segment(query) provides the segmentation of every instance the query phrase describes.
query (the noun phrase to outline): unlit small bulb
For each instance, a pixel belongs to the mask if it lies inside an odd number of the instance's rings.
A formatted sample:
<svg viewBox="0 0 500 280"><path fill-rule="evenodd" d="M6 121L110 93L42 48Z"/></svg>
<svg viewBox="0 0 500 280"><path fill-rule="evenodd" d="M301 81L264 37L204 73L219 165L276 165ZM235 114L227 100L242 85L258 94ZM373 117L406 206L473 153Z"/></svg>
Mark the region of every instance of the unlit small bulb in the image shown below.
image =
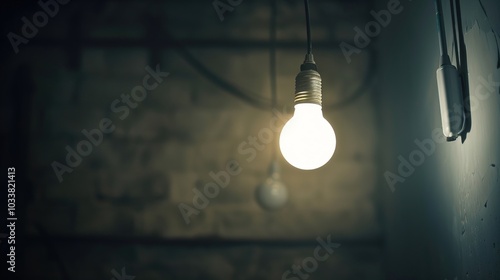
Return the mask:
<svg viewBox="0 0 500 280"><path fill-rule="evenodd" d="M275 180L268 178L264 184L260 185L257 191L257 197L258 201L263 208L271 210L279 209L287 202L288 198L288 192L284 184L280 181Z"/></svg>
<svg viewBox="0 0 500 280"><path fill-rule="evenodd" d="M280 178L277 167L277 163L273 163L271 169L270 176L266 179L264 183L259 186L256 191L256 197L258 202L262 208L269 210L275 210L280 208L284 206L288 200L288 191L286 187Z"/></svg>
<svg viewBox="0 0 500 280"><path fill-rule="evenodd" d="M297 168L305 170L311 170L316 169L326 164L333 155L336 147L336 137L333 129L329 122L323 116L321 105L310 103L300 103L295 105L295 110L294 115L285 125L281 133L279 141L281 152L288 163Z"/></svg>

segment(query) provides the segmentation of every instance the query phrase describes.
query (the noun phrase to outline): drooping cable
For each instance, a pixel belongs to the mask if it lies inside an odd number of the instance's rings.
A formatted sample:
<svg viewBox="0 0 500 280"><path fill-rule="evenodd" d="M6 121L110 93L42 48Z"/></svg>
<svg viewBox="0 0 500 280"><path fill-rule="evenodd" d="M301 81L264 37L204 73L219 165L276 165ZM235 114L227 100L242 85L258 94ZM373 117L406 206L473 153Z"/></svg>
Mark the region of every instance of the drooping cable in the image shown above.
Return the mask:
<svg viewBox="0 0 500 280"><path fill-rule="evenodd" d="M165 31L165 37L167 37L172 44L176 46L176 50L184 60L190 64L191 66L206 78L219 87L237 98L250 104L257 108L264 109L269 109L269 101L262 98L260 99L247 94L238 88L234 85L220 77L213 72L206 66L200 61L196 58L184 47L178 42L169 33Z"/></svg>
<svg viewBox="0 0 500 280"><path fill-rule="evenodd" d="M184 60L203 76L226 93L231 95L258 109L266 110L278 106L277 100L273 101L266 98L243 91L236 86L219 75L218 75L205 65L180 43L166 30L164 30L165 37L174 45L176 50ZM344 100L325 106L324 110L333 109L340 109L350 105L361 96L369 90L366 90L369 86L373 72L374 64L371 59L374 54L370 54L369 64L363 81L360 87L347 96ZM310 38L310 29L308 1L307 0L305 2L307 10L306 15L306 22L308 29L308 51L312 51L312 44ZM275 41L274 48L276 49L277 44Z"/></svg>
<svg viewBox="0 0 500 280"><path fill-rule="evenodd" d="M215 84L227 92L231 93L234 96L258 108L269 108L268 102L262 101L248 95L243 92L232 84L220 78L210 70L198 60L193 57L187 50L183 49L179 49L180 53L187 62L199 72Z"/></svg>

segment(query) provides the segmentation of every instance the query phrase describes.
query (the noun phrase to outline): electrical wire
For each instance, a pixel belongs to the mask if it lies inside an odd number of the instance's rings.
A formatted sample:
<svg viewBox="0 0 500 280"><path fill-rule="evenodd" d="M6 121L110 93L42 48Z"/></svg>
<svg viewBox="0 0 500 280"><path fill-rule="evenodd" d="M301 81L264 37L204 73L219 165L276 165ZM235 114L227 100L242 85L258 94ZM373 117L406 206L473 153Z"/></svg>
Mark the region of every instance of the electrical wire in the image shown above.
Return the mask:
<svg viewBox="0 0 500 280"><path fill-rule="evenodd" d="M452 21L453 33L453 39L454 45L453 45L455 53L456 53L456 63L457 68L460 68L460 58L459 43L457 33L457 29L458 27L456 23L456 11L454 3L454 0L450 0L451 17Z"/></svg>
<svg viewBox="0 0 500 280"><path fill-rule="evenodd" d="M459 60L459 65L457 65L457 67L462 68L464 65L463 69L467 69L466 49L464 44L465 40L463 36L464 32L463 33L463 28L461 16L461 9L460 0L456 0L455 3L455 11L457 19L457 31L458 29L457 43L455 43L459 45L459 53L456 55L460 57ZM468 73L464 73L462 74L466 74Z"/></svg>
<svg viewBox="0 0 500 280"><path fill-rule="evenodd" d="M267 110L273 107L272 104L272 100L257 99L239 89L213 72L205 66L195 57L188 51L181 47L176 48L176 49L184 60L202 75L215 85L222 89L225 93L229 94L254 107L260 109ZM341 109L351 104L361 96L367 92L372 80L375 67L375 56L371 51L368 60L367 69L363 78L363 81L358 88L341 101L330 104L323 104L323 110ZM275 106L279 107L277 103Z"/></svg>
<svg viewBox="0 0 500 280"><path fill-rule="evenodd" d="M170 43L174 45L175 49L184 60L200 74L225 92L258 109L267 110L278 107L276 95L276 74L271 74L271 93L273 94L271 100L252 94L247 93L223 78L212 71L193 55L171 35L165 29L163 32ZM368 65L362 82L359 87L355 90L343 100L329 105L323 104L323 110L340 109L345 107L351 104L361 96L367 92L372 80L373 74L375 69L374 56L373 51L370 51ZM274 38L275 42L271 42L271 56L274 56L273 62L270 62L270 72L275 73L276 69L275 55L276 49L276 36ZM305 0L307 11L306 15L308 27L310 29L308 2ZM310 31L308 33L308 51L312 51L312 44L310 40ZM271 38L276 35L271 27ZM276 21L270 23L276 28Z"/></svg>
<svg viewBox="0 0 500 280"><path fill-rule="evenodd" d="M248 95L232 84L228 82L221 78L211 71L185 49L180 49L179 51L187 62L193 67L200 73L211 81L216 85L227 92L240 99L258 108L265 109L269 109L269 101L260 100Z"/></svg>
<svg viewBox="0 0 500 280"><path fill-rule="evenodd" d="M443 19L443 12L442 7L441 0L435 0L436 13L436 17L438 26L439 44L440 48L440 53L441 57L447 55L447 48L445 30Z"/></svg>
<svg viewBox="0 0 500 280"><path fill-rule="evenodd" d="M269 109L269 101L262 99L258 99L250 95L248 95L232 84L217 75L213 72L196 58L185 48L178 43L169 33L165 31L166 36L172 44L176 45L176 49L180 56L197 71L203 76L209 80L214 84L226 92L247 103L255 107L262 109Z"/></svg>
<svg viewBox="0 0 500 280"><path fill-rule="evenodd" d="M305 11L306 19L306 24L307 42L307 54L312 54L312 42L311 38L310 21L309 4L308 0L304 0Z"/></svg>

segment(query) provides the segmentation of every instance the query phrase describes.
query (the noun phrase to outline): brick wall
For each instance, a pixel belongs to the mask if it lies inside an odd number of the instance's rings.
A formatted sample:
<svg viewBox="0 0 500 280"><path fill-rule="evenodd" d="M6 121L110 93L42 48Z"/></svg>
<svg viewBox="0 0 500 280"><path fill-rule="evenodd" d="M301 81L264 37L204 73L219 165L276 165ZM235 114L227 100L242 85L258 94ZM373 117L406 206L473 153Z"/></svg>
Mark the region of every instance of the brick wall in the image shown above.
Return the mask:
<svg viewBox="0 0 500 280"><path fill-rule="evenodd" d="M370 89L348 106L334 108L330 105L346 99L360 86L365 72L370 66L370 51L364 51L348 65L337 43L352 40L354 26L365 21L369 5L362 2L349 3L321 1L312 4L313 36L319 43L315 55L323 81L324 116L333 124L338 142L335 156L325 167L314 171L301 171L292 167L278 154L282 180L288 188L289 200L281 210L267 211L261 208L255 198L255 190L266 178L279 133L270 134L270 143L244 154L241 146L270 126L271 111L253 107L216 86L187 63L178 50L169 46L165 30L180 41L211 41L252 40L265 43L268 39L269 6L265 1L244 2L225 14L222 23L210 2L110 2L70 3L59 12L38 36L9 61L13 68L25 61L32 70L36 88L32 113L30 170L34 196L27 205L28 233L32 238L27 262L40 264L26 274L59 280L62 262L72 279L109 279L122 268L139 279L278 279L292 265L311 255L317 238L329 236L341 245L327 262L321 263L311 279L382 279L381 231L377 193L377 114ZM256 98L270 99L267 45L237 48L229 43L187 46L190 52L213 72ZM277 47L278 110L287 118L291 117L294 79L306 50L292 44ZM193 207L194 189L200 190L214 178L209 174L226 170L231 162L238 162L239 170L199 214L190 215L188 225L178 209L181 203ZM109 119L114 129L103 137L70 173L64 173L60 183L51 165L55 161L66 165L67 145L75 150L86 137L81 131L98 129L103 119ZM304 31L302 3L280 2L278 6L278 41L303 41ZM134 108L121 101L121 95L130 93L148 75L147 66L170 74ZM67 24L76 17L80 17L81 31L76 44L68 49L58 47L75 36L75 29ZM55 240L52 248L38 238L42 231L34 225L39 225ZM256 240L250 245L224 245L224 240ZM98 238L124 238L128 240L114 245L104 242ZM46 258L53 247L63 262ZM167 240L156 245L141 244L149 239ZM290 241L286 245L270 246L272 240ZM118 105L128 107L129 115L117 110ZM217 246L200 241L218 239ZM186 245L174 245L177 239L185 240ZM75 58L79 61L76 68L70 64Z"/></svg>

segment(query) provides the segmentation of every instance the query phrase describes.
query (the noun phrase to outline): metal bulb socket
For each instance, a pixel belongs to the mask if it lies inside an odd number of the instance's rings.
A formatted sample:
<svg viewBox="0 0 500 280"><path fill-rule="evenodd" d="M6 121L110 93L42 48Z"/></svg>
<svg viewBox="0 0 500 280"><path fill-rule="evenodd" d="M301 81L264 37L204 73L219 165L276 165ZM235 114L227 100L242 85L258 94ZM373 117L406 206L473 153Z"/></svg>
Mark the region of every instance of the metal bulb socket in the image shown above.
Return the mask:
<svg viewBox="0 0 500 280"><path fill-rule="evenodd" d="M295 96L294 103L297 104L306 103L310 103L320 105L322 104L322 80L320 75L317 71L316 65L312 56L312 54L307 54L304 62L301 66L301 70L298 74L295 79Z"/></svg>

